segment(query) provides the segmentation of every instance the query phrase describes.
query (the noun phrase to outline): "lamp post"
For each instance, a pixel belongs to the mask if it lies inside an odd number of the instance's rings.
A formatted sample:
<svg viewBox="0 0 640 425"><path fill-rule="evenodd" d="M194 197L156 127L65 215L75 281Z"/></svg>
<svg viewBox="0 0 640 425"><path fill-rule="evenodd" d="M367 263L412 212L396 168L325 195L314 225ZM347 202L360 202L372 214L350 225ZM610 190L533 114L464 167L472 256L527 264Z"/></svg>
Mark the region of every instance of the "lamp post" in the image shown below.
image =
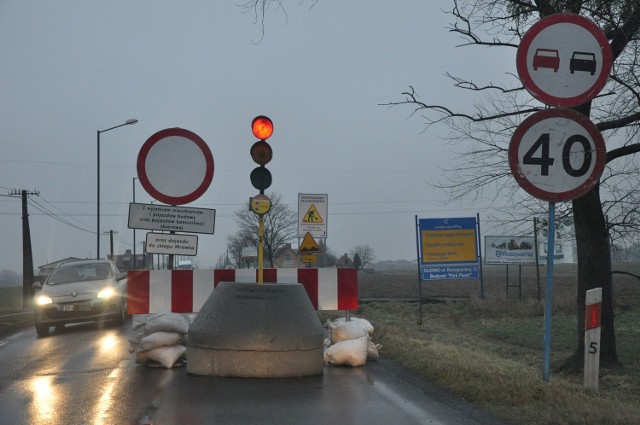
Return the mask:
<svg viewBox="0 0 640 425"><path fill-rule="evenodd" d="M136 230L137 229L133 228L133 267L134 271L137 267L136 248ZM133 203L135 203L135 182L138 178L133 176L132 181L132 182ZM143 255L144 257L144 252Z"/></svg>
<svg viewBox="0 0 640 425"><path fill-rule="evenodd" d="M102 130L97 130L97 215L97 228L96 232L97 238L97 243L96 258L100 260L100 134L123 126L136 124L139 121L136 119L130 119L125 122L119 125Z"/></svg>

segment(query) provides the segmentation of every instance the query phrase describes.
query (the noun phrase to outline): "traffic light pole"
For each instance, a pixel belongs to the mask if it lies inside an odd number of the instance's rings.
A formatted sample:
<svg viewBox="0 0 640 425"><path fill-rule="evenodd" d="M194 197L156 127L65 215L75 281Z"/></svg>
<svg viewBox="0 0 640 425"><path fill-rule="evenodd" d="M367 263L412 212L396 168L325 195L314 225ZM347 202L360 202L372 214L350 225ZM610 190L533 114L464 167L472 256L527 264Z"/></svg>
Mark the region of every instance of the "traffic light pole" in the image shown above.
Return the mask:
<svg viewBox="0 0 640 425"><path fill-rule="evenodd" d="M272 181L271 173L264 165L271 161L272 157L272 150L270 146L266 141L273 133L273 123L268 117L261 115L254 118L251 125L253 134L259 140L252 145L250 152L252 158L259 166L252 171L250 178L252 185L260 191L260 195L250 198L250 208L254 213L258 215L258 270L257 283L262 286L264 279L264 215L271 209L271 203L268 197L264 195L264 190L270 186Z"/></svg>
<svg viewBox="0 0 640 425"><path fill-rule="evenodd" d="M264 219L263 215L259 215L258 238L258 283L260 286L263 282L264 258L264 245L263 241L264 233Z"/></svg>

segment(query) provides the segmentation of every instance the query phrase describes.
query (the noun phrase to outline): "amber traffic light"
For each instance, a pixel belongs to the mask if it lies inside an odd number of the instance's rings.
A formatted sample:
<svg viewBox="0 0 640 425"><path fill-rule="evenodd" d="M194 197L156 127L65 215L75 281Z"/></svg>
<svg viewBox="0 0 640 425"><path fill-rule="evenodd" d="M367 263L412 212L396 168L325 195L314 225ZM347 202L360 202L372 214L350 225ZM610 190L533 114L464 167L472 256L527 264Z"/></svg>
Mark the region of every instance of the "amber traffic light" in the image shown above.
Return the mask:
<svg viewBox="0 0 640 425"><path fill-rule="evenodd" d="M254 118L252 122L252 129L254 136L263 141L267 139L272 135L273 131L273 125L272 120L265 116L261 115Z"/></svg>
<svg viewBox="0 0 640 425"><path fill-rule="evenodd" d="M261 115L254 118L252 122L252 133L260 140L254 143L250 151L251 157L259 166L254 169L251 173L250 178L252 185L262 193L271 185L272 179L270 171L264 166L272 160L272 150L270 146L266 141L273 133L273 123L268 117Z"/></svg>

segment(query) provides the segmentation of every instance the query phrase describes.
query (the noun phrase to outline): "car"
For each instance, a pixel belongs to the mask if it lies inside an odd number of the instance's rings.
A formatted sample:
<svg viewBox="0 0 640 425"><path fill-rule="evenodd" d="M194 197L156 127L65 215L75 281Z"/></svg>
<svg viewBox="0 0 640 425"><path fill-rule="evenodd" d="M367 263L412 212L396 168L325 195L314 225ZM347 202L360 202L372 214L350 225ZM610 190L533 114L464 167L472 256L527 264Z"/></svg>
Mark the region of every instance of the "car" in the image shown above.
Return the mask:
<svg viewBox="0 0 640 425"><path fill-rule="evenodd" d="M570 73L572 74L576 71L589 72L592 76L596 71L596 63L595 54L590 52L585 52L575 51L572 55L570 62Z"/></svg>
<svg viewBox="0 0 640 425"><path fill-rule="evenodd" d="M550 49L538 48L535 53L533 59L533 66L534 70L538 70L538 68L548 68L553 69L555 73L558 71L560 64L559 52L555 49Z"/></svg>
<svg viewBox="0 0 640 425"><path fill-rule="evenodd" d="M118 326L122 325L127 317L127 273L121 273L114 263L108 260L83 260L64 264L53 270L42 285L35 283L33 288L39 291L35 294L33 303L36 334L40 337L48 336L50 327L60 328L70 323L88 322L93 321L100 322L111 321Z"/></svg>

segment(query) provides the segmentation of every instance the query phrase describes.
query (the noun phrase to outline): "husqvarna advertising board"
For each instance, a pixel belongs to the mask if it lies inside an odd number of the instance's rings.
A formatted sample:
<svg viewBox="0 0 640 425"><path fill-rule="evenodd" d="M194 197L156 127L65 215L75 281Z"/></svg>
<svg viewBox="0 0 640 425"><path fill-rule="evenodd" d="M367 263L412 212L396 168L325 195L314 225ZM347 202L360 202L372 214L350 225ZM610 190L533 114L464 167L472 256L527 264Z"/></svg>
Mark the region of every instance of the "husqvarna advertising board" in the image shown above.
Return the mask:
<svg viewBox="0 0 640 425"><path fill-rule="evenodd" d="M535 265L535 241L533 236L485 236L485 264L502 264L531 265Z"/></svg>

